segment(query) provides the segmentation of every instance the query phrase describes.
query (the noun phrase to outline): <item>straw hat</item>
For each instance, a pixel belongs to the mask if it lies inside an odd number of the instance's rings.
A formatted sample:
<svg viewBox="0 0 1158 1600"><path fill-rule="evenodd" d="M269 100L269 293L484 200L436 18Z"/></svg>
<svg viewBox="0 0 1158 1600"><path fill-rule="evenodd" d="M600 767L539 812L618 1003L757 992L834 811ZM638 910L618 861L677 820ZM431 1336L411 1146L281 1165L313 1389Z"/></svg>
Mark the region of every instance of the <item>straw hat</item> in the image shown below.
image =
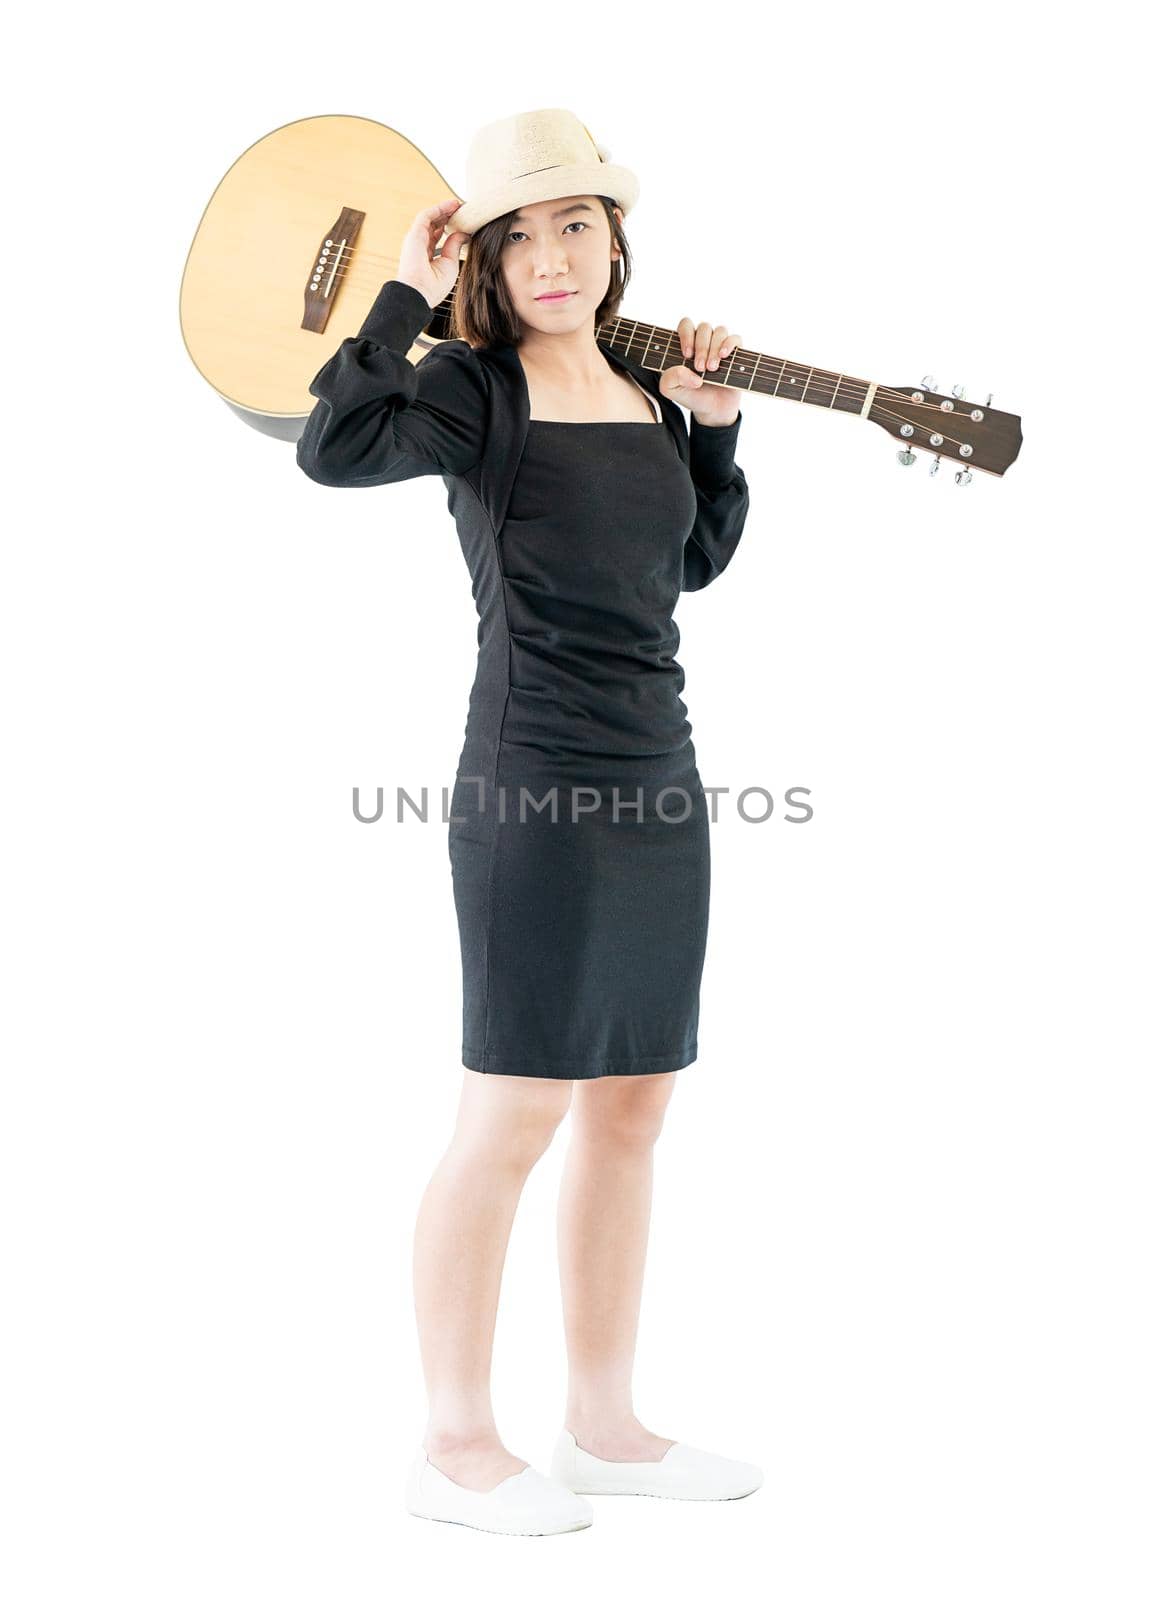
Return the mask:
<svg viewBox="0 0 1158 1600"><path fill-rule="evenodd" d="M476 133L470 145L466 166L468 199L443 223L446 231L472 234L487 223L524 205L577 194L602 194L614 199L626 216L638 198L639 181L629 169L610 163L610 150L596 142L588 129L572 112L564 109L544 109L522 113L488 124Z"/></svg>

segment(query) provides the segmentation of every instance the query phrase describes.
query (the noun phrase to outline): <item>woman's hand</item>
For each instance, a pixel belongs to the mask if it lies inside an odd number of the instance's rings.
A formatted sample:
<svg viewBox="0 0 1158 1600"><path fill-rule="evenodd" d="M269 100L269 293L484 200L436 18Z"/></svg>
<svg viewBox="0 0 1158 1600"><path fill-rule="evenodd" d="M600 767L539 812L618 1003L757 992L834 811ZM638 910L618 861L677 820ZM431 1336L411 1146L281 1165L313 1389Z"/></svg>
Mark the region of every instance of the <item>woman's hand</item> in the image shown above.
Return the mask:
<svg viewBox="0 0 1158 1600"><path fill-rule="evenodd" d="M468 241L469 235L463 232L451 233L443 243L441 256L435 257L434 250L444 230L446 219L463 204L460 200L453 198L420 211L404 237L400 250L397 279L408 284L424 295L433 310L448 296L455 284L459 270L459 257L462 244Z"/></svg>
<svg viewBox="0 0 1158 1600"><path fill-rule="evenodd" d="M698 421L709 426L727 426L735 421L740 409L739 392L730 386L708 383L702 373L713 371L740 347L740 335L729 332L723 325L714 327L704 321L697 325L689 318L680 319L677 329L685 362L689 360L702 371L695 371L688 365L669 367L661 374L659 387L663 394L690 409Z"/></svg>

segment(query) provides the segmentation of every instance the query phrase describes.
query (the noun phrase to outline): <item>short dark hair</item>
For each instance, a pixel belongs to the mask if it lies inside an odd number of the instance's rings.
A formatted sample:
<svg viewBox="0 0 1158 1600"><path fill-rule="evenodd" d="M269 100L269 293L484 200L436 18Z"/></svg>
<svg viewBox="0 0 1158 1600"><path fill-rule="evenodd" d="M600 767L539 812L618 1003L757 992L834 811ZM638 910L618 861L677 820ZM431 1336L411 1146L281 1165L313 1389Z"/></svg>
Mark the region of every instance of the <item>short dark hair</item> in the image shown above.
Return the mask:
<svg viewBox="0 0 1158 1600"><path fill-rule="evenodd" d="M510 298L502 269L502 254L518 208L482 226L472 236L455 284L448 337L464 340L474 347L491 344L517 345L523 336L521 321ZM615 200L602 195L596 197L603 205L613 239L622 255L611 262L609 287L595 314L595 329L616 316L631 275L630 249L618 218L614 215Z"/></svg>

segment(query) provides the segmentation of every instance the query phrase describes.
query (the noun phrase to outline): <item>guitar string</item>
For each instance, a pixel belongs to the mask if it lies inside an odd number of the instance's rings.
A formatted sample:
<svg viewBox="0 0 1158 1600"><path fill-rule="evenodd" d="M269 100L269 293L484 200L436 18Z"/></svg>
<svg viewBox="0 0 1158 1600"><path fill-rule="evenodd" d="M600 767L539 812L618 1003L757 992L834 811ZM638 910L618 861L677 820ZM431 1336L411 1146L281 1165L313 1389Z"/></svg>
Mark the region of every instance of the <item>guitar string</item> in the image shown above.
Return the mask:
<svg viewBox="0 0 1158 1600"><path fill-rule="evenodd" d="M828 399L830 407L842 385L849 400L863 400L872 386L870 382L837 374L834 382L830 369L818 369L807 364L739 347L722 364L741 362L753 366L753 376L759 378L771 377L761 371L762 366L780 364L781 370L771 394L776 398L796 398L791 393L781 394L779 388L789 370L796 374L810 374L803 388ZM896 404L907 405L926 414L925 403L912 400L911 396L884 385L877 385L876 396L891 400ZM638 323L634 319L621 317L616 321L628 323L637 329L651 327L654 334L661 331L657 326ZM744 391L744 386L709 377L706 381L715 381ZM334 278L348 279L351 275L348 270L335 273ZM628 349L640 336L635 333L626 338ZM611 333L610 340L600 339L613 345L620 333ZM669 333L667 342L670 350L672 339L678 336L674 330ZM748 386L748 392L767 392L754 389ZM939 428L929 427L927 431L943 431ZM376 275L372 281L381 284ZM874 403L870 410L875 409L876 401L874 396ZM645 342L651 343L651 335ZM902 422L910 419L898 418ZM448 298L453 298L453 290Z"/></svg>
<svg viewBox="0 0 1158 1600"><path fill-rule="evenodd" d="M903 424L911 419L890 409L883 404L884 400L894 399L893 392L879 385L869 410L870 416L878 412L882 415ZM779 393L779 386L783 378L783 371L771 391L754 389L737 384L731 385L719 379L709 378L705 381L718 383L721 387L734 387L741 393L768 393L773 398L795 398ZM936 427L925 423L918 424L927 433L938 432L943 434L946 444L959 446L965 442L944 431L944 423L942 417L938 415ZM761 360L768 363L774 363L781 358L769 357L761 357L752 352L753 364L758 368ZM921 445L921 441L914 439L906 439L902 437L901 442L938 451L941 447L930 445ZM855 385L863 388L866 394L870 386L859 380L850 380L846 382L850 392ZM897 395L894 402L906 403L912 406L918 404L907 400L905 396ZM837 384L832 386L829 409L839 387L839 379ZM822 393L824 389L823 383L819 381L809 386ZM853 414L848 412L841 412L837 414ZM786 362L781 365L794 365Z"/></svg>
<svg viewBox="0 0 1158 1600"><path fill-rule="evenodd" d="M771 381L771 372L763 369L781 366L773 390L765 391L738 382L734 383L709 375L706 380L752 393L771 392L775 398L797 398L791 391L779 392L785 376L810 374L805 384L800 387L831 402L842 388L848 400L862 403L872 385L870 381L839 374L833 379L830 369L810 368L808 364L739 347L721 362L721 368L711 370L712 374L718 373L725 365L739 363L753 368L752 376L763 381ZM912 396L878 383L875 396L924 411L925 403L912 400ZM617 349L617 341L628 349L640 339L639 333L626 335L618 331L609 332L609 324L599 331L598 340ZM618 318L636 328L649 327L653 329L644 342L654 342L654 335L660 331L655 325L638 324L629 318ZM670 349L674 332L667 340Z"/></svg>
<svg viewBox="0 0 1158 1600"><path fill-rule="evenodd" d="M754 368L753 377L770 379L771 374L761 374L762 365L774 366L779 361L781 369L770 392L732 382L722 376L706 375L705 381L736 388L742 392L769 393L776 398L798 398L791 390L783 394L780 388L788 369L810 374L799 392L801 397L809 389L822 395L827 394L830 408L843 384L849 398L862 404L872 384L843 374L837 374L834 383L831 371L752 351L748 351L741 347L721 361L721 369L711 369L715 372L738 361L745 362ZM877 396L927 412L925 403L912 400L911 396L878 384L875 391L874 406ZM638 334L627 336L626 344L628 351L636 341ZM618 318L636 328L652 326L636 323L628 318ZM670 351L671 341L679 336L674 332L669 332L667 343ZM612 346L619 337L617 332L611 336ZM654 334L662 331L655 327ZM644 342L652 343L649 336ZM928 431L941 431L937 427Z"/></svg>
<svg viewBox="0 0 1158 1600"><path fill-rule="evenodd" d="M934 432L942 433L945 445L955 445L959 447L966 442L946 433L940 427L932 428L925 426L925 431L929 433ZM902 423L907 422L909 419L882 406L882 414ZM901 437L900 443L913 445L921 442L919 440ZM940 451L944 447L927 444L924 446L935 451ZM869 412L875 411L877 407L875 401Z"/></svg>

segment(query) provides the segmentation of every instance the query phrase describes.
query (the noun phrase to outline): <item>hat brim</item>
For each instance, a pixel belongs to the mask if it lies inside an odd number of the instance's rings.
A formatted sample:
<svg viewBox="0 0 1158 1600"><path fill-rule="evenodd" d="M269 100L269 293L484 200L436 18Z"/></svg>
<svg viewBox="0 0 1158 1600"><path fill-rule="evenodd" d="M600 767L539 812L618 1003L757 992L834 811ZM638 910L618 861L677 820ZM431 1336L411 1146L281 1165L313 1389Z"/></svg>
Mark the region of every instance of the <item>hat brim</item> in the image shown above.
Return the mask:
<svg viewBox="0 0 1158 1600"><path fill-rule="evenodd" d="M607 195L615 201L626 216L638 199L639 187L638 178L629 169L612 163L595 161L589 164L575 164L546 168L511 181L476 199L466 202L447 218L444 225L448 233L461 232L471 235L487 223L523 206L547 200L585 194Z"/></svg>

